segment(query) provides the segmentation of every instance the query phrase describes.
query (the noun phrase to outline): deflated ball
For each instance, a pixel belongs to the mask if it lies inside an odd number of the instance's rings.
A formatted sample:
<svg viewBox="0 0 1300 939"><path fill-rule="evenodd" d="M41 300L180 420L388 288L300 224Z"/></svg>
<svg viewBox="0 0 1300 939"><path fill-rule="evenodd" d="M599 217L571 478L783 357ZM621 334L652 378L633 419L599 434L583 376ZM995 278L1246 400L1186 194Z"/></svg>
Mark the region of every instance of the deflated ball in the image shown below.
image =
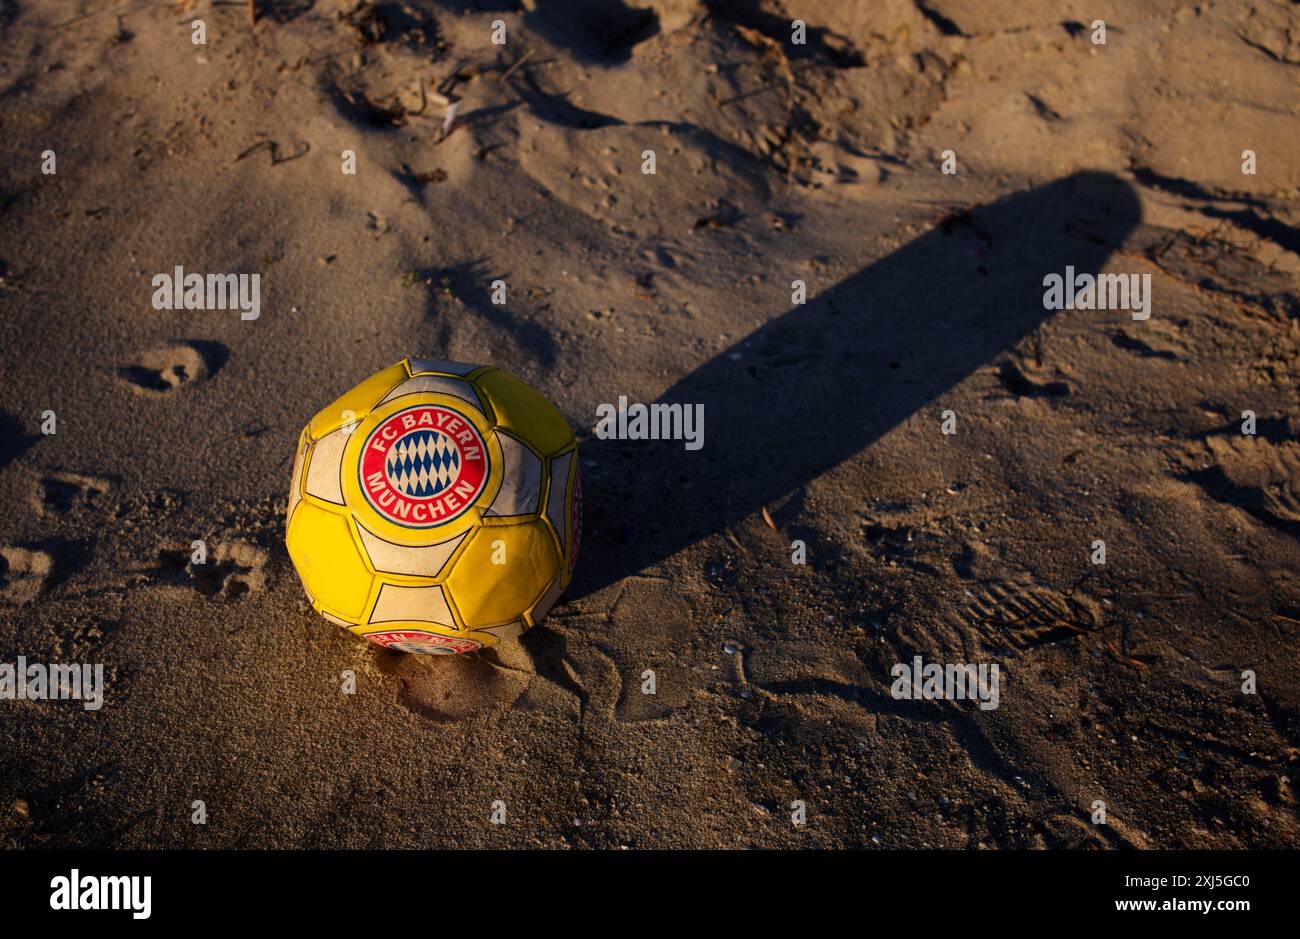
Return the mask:
<svg viewBox="0 0 1300 939"><path fill-rule="evenodd" d="M577 555L581 523L579 467L575 435L563 416L547 399L522 381L494 367L409 358L365 380L315 416L300 435L289 495L286 543L312 606L325 618L372 642L395 651L448 654L475 650L517 637L545 616L569 582Z"/></svg>

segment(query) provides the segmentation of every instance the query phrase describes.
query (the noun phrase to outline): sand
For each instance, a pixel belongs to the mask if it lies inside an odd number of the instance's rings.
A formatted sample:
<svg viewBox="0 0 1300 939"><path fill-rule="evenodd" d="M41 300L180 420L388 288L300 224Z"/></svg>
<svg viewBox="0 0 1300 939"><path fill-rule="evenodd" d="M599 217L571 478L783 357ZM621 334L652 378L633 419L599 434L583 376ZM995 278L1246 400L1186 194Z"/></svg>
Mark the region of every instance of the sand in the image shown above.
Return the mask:
<svg viewBox="0 0 1300 939"><path fill-rule="evenodd" d="M7 847L1297 847L1295 785L1300 724L1300 300L1300 14L1292 3L667 0L639 3L262 1L256 26L240 3L0 2L0 661L103 663L105 705L0 700L0 843ZM296 433L317 409L374 371L412 354L500 365L544 391L582 439L586 530L574 588L523 642L452 660L393 655L356 640L310 611L282 542ZM596 409L619 398L705 405L705 446L596 439ZM891 667L926 662L997 662L1003 672L999 707L893 697ZM260 274L260 312L153 309L151 278L175 269ZM1076 271L1150 276L1150 318L1122 310L1043 309L1043 276ZM193 540L209 544L209 564L188 562ZM791 45L790 20L805 21L807 43ZM495 279L508 282L508 303L490 302Z"/></svg>

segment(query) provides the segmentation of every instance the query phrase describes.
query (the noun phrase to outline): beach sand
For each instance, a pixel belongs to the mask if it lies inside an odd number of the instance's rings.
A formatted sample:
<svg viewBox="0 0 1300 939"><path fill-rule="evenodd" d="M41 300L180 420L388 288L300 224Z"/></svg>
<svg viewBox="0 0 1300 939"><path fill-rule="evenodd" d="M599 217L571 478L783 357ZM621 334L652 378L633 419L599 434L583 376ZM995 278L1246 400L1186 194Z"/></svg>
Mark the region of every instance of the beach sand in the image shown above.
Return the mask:
<svg viewBox="0 0 1300 939"><path fill-rule="evenodd" d="M0 661L103 663L105 705L0 700L0 843L7 847L629 847L1255 848L1300 846L1294 785L1300 744L1300 498L1300 9L1284 2L686 0L471 2L261 1L255 26L241 3L1 0L0 22ZM573 588L523 641L478 654L434 659L381 652L312 613L284 547L284 519L296 434L319 407L405 355L496 364L541 389L567 416L581 438L586 530ZM620 399L704 404L705 446L595 438L596 408ZM260 312L154 309L152 278L175 270L260 274ZM999 704L894 698L892 667L924 661L999 664ZM1043 277L1067 267L1150 283L1149 319L1122 309L1044 309ZM194 540L208 544L208 564L188 563Z"/></svg>

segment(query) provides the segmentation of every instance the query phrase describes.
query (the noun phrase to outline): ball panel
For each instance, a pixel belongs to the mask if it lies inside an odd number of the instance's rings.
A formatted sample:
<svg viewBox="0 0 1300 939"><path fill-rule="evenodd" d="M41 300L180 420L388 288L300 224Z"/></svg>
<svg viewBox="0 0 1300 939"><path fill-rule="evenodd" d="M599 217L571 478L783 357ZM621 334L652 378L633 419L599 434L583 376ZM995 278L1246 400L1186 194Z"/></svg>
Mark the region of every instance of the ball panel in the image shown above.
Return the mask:
<svg viewBox="0 0 1300 939"><path fill-rule="evenodd" d="M569 542L569 522L570 508L567 497L570 485L570 475L576 453L573 449L550 460L550 483L546 507L546 515L556 533L563 557L568 558Z"/></svg>
<svg viewBox="0 0 1300 939"><path fill-rule="evenodd" d="M433 624L455 631L457 627L440 586L412 587L383 583L380 587L378 598L368 620L370 624L394 623Z"/></svg>
<svg viewBox="0 0 1300 939"><path fill-rule="evenodd" d="M466 376L485 366L479 365L416 357L409 357L406 361L412 376L427 372L434 372L462 376Z"/></svg>
<svg viewBox="0 0 1300 939"><path fill-rule="evenodd" d="M471 632L470 637L482 642L489 647L498 643L518 638L529 628L529 624L523 619L519 619L500 625L480 628Z"/></svg>
<svg viewBox="0 0 1300 939"><path fill-rule="evenodd" d="M472 406L482 413L489 425L493 422L490 408L483 402L472 385L460 380L437 376L426 375L412 378L400 383L387 394L379 404L382 404L404 395L425 392L436 393L456 398Z"/></svg>
<svg viewBox="0 0 1300 939"><path fill-rule="evenodd" d="M475 629L502 624L518 618L535 603L559 569L559 560L552 537L538 520L514 525L488 527L474 533L468 545L452 567L445 580L454 604L468 628Z"/></svg>
<svg viewBox="0 0 1300 939"><path fill-rule="evenodd" d="M550 454L562 449L573 439L573 432L563 415L541 394L515 377L497 368L477 377L474 382L485 395L496 415L498 426L520 439L526 441L539 453Z"/></svg>
<svg viewBox="0 0 1300 939"><path fill-rule="evenodd" d="M531 625L535 625L547 615L561 594L565 585L561 577L557 576L547 589L545 593L529 611L526 617Z"/></svg>
<svg viewBox="0 0 1300 939"><path fill-rule="evenodd" d="M567 569L570 576L575 568L578 554L581 546L582 528L582 491L581 462L575 451L575 459L573 467L573 476L569 496L569 521L570 527L569 542L567 548Z"/></svg>
<svg viewBox="0 0 1300 939"><path fill-rule="evenodd" d="M378 572L417 577L437 578L468 533L464 532L444 542L421 546L411 546L396 544L380 537L358 524L358 530L366 556L371 566Z"/></svg>
<svg viewBox="0 0 1300 939"><path fill-rule="evenodd" d="M404 361L374 374L340 397L316 414L308 425L308 432L311 439L318 440L326 434L352 421L361 420L395 386L408 377Z"/></svg>
<svg viewBox="0 0 1300 939"><path fill-rule="evenodd" d="M308 462L305 489L306 493L341 507L344 503L340 473L344 449L349 438L345 428L340 428L320 438L313 446Z"/></svg>
<svg viewBox="0 0 1300 939"><path fill-rule="evenodd" d="M291 477L291 482L286 519L286 529L292 518L294 510L302 497L303 469L310 446L305 430L300 435Z"/></svg>
<svg viewBox="0 0 1300 939"><path fill-rule="evenodd" d="M542 482L542 462L525 444L498 430L496 437L501 446L503 457L502 480L501 487L485 514L489 516L511 516L532 515L538 512Z"/></svg>
<svg viewBox="0 0 1300 939"><path fill-rule="evenodd" d="M298 506L288 528L286 542L290 556L308 592L320 606L328 608L345 619L360 621L364 613L373 578L363 561L347 519L342 515L327 510L310 501L303 501Z"/></svg>

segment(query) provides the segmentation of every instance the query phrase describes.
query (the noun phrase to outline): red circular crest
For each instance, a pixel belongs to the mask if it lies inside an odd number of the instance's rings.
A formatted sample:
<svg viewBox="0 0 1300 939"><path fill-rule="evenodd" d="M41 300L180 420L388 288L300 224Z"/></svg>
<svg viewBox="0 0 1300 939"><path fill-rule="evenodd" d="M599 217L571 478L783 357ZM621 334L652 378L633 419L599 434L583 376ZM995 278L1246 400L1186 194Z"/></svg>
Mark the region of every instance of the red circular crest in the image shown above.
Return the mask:
<svg viewBox="0 0 1300 939"><path fill-rule="evenodd" d="M419 630L409 629L367 634L365 638L391 651L431 654L455 654L473 651L482 648L482 643L468 638L450 637Z"/></svg>
<svg viewBox="0 0 1300 939"><path fill-rule="evenodd" d="M358 465L361 492L372 509L389 522L408 528L434 528L457 518L475 503L488 482L490 467L487 445L474 423L454 409L439 405L417 405L398 411L381 422L365 439Z"/></svg>

